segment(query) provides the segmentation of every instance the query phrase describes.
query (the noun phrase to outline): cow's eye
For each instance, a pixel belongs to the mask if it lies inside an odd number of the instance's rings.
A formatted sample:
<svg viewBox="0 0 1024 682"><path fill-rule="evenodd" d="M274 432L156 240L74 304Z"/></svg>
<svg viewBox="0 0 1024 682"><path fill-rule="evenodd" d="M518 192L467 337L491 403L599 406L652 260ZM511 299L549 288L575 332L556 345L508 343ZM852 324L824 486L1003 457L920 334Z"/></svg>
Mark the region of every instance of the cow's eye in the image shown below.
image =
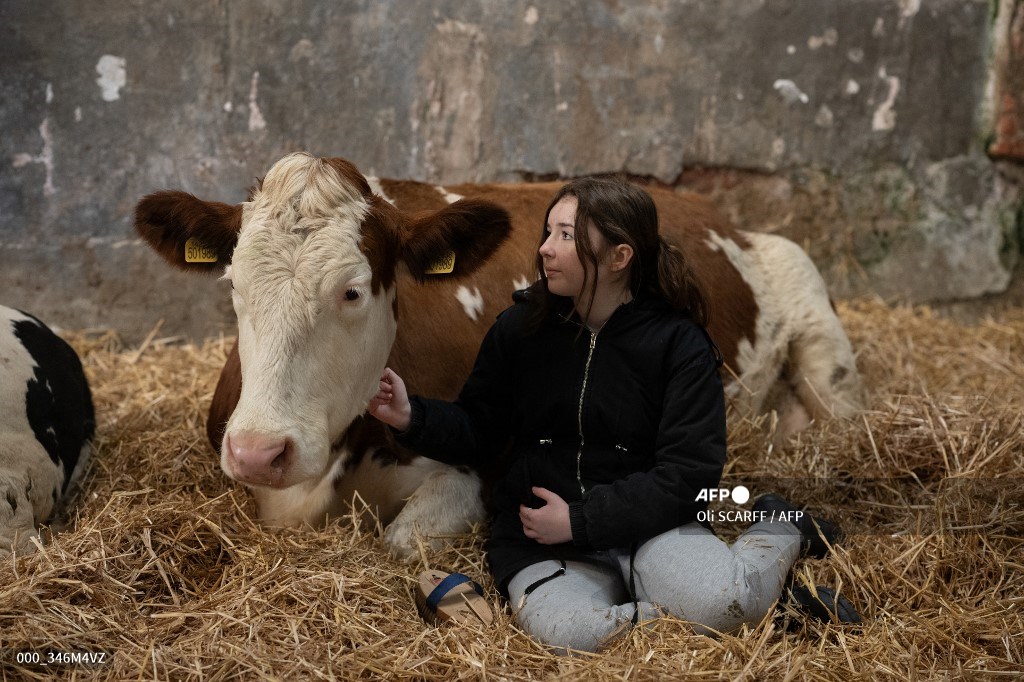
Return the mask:
<svg viewBox="0 0 1024 682"><path fill-rule="evenodd" d="M340 311L354 311L362 309L364 305L364 298L367 293L367 288L362 278L354 278L343 283L335 290L334 297L334 306Z"/></svg>

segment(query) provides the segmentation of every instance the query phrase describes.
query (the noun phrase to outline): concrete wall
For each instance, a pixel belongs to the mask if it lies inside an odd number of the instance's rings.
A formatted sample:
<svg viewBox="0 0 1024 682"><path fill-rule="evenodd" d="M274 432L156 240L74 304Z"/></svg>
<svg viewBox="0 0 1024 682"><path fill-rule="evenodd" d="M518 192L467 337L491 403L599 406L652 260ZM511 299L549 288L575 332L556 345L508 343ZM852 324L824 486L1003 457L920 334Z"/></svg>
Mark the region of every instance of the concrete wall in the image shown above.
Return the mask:
<svg viewBox="0 0 1024 682"><path fill-rule="evenodd" d="M163 332L202 336L231 328L230 303L221 283L173 273L133 238L130 219L135 201L154 189L177 188L232 203L282 154L297 149L349 158L367 174L435 181L522 180L614 171L706 192L744 228L782 233L804 244L839 297L872 293L916 302L968 298L1006 289L1021 251L1020 160L1012 147L994 163L985 151L1014 135L995 136L999 115L1017 124L1022 115L1002 104L1024 65L1019 0L616 0L246 1L4 0L0 13L0 302L21 306L64 327L112 326L135 340L164 318Z"/></svg>

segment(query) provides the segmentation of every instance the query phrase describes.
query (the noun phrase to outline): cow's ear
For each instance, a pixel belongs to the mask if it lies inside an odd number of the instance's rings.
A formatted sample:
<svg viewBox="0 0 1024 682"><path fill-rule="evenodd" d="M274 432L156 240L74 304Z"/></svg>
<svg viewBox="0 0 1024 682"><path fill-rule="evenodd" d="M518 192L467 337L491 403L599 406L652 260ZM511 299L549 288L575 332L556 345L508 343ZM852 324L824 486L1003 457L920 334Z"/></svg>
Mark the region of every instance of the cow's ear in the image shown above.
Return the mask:
<svg viewBox="0 0 1024 682"><path fill-rule="evenodd" d="M404 227L401 246L402 256L412 276L421 281L436 277L450 277L457 278L470 274L483 264L507 238L511 230L511 222L508 212L496 204L476 199L462 199L436 212L413 219Z"/></svg>
<svg viewBox="0 0 1024 682"><path fill-rule="evenodd" d="M135 228L139 235L171 265L181 269L205 272L219 272L230 263L241 225L242 206L201 200L190 194L179 191L160 191L144 197L135 208Z"/></svg>

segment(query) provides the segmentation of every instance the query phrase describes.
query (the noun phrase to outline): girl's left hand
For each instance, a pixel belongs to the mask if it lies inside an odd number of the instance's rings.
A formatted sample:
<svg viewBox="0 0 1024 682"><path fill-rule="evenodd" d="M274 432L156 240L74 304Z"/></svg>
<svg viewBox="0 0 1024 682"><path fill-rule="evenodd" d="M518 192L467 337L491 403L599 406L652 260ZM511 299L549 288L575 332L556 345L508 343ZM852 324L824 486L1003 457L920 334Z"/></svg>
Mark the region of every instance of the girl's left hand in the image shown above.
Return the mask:
<svg viewBox="0 0 1024 682"><path fill-rule="evenodd" d="M545 506L536 509L520 505L520 517L525 535L541 544L558 544L572 541L572 536L568 505L560 496L544 488L532 487L533 494L546 502Z"/></svg>

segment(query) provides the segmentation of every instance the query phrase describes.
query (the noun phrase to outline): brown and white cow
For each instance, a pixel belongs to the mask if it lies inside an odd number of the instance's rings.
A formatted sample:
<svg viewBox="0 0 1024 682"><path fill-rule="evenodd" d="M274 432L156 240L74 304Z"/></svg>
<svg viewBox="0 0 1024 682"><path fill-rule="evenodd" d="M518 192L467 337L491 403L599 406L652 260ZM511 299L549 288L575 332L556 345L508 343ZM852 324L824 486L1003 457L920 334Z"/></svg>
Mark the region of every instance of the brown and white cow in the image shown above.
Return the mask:
<svg viewBox="0 0 1024 682"><path fill-rule="evenodd" d="M395 368L413 392L439 398L454 398L468 374L480 342L496 315L511 303L511 292L531 283L544 212L557 184L503 184L443 186L363 177L350 162L295 153L279 160L240 206L204 201L183 192L162 191L143 198L136 210L136 230L171 264L184 269L222 272L232 282L239 340L223 370L211 406L207 432L227 475L251 487L264 523L289 526L320 523L328 516L345 512L354 492L379 512L389 546L400 555L413 551L416 529L431 536L463 531L483 516L477 473L438 464L398 448L379 422L363 414L385 364ZM861 386L851 346L836 316L819 273L801 249L782 237L737 231L701 197L652 188L664 233L681 246L710 296L711 334L726 358L728 393L742 413L757 414L778 408L784 431L793 432L815 417L851 414L861 403ZM454 271L430 275L430 265L453 252ZM209 253L211 262L187 262L197 250Z"/></svg>

